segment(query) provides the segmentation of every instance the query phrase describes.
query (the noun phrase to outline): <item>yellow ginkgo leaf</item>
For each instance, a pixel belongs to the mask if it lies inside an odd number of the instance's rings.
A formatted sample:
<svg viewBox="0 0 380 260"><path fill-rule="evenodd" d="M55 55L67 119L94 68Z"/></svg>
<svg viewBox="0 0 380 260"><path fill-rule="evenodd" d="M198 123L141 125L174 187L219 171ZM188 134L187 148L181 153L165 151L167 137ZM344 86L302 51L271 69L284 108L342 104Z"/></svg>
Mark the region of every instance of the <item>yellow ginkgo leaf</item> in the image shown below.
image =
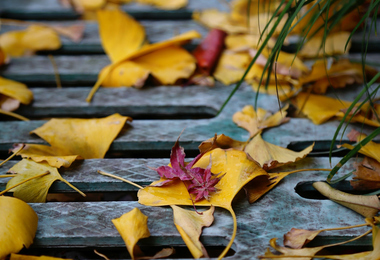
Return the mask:
<svg viewBox="0 0 380 260"><path fill-rule="evenodd" d="M250 56L246 53L235 53L227 51L223 51L220 57L217 65L213 74L213 76L224 84L227 85L237 82L241 79L250 61Z"/></svg>
<svg viewBox="0 0 380 260"><path fill-rule="evenodd" d="M197 259L203 256L205 257L209 257L206 250L202 244L199 240L203 227L208 227L213 223L214 219L213 215L214 211L214 205L208 211L204 211L200 214L194 211L186 210L174 205L171 205L173 211L174 219L174 223L182 238L186 244L193 257Z"/></svg>
<svg viewBox="0 0 380 260"><path fill-rule="evenodd" d="M261 133L263 129L273 127L287 122L291 119L286 117L287 113L288 105L287 105L279 111L273 114L264 109L260 108L257 109L257 113L251 105L247 105L241 111L237 112L233 115L233 121L240 127L244 128L250 133L250 137L252 137L259 133Z"/></svg>
<svg viewBox="0 0 380 260"><path fill-rule="evenodd" d="M46 198L50 187L57 179L64 182L77 191L83 196L86 196L84 194L64 179L61 176L56 168L49 165L45 163L37 163L31 160L24 159L15 165L7 172L12 173L17 175L10 180L9 180L6 187L7 189L16 185L28 179L42 174L47 173L46 175L36 178L30 180L24 183L19 185L11 190L11 192L14 192L14 196L21 199L26 202L35 203L42 203L46 202Z"/></svg>
<svg viewBox="0 0 380 260"><path fill-rule="evenodd" d="M313 150L314 144L311 145L300 152L296 152L267 142L262 139L261 134L257 134L246 146L244 150L247 153L256 161L261 165L264 170L268 170L290 163L300 160L304 158Z"/></svg>
<svg viewBox="0 0 380 260"><path fill-rule="evenodd" d="M232 237L230 242L218 258L222 258L227 253L231 246L236 235L237 224L236 217L231 204L233 199L243 186L254 179L260 176L267 176L268 174L254 161L248 158L245 152L231 149L229 150L224 150L217 148L206 154L201 157L194 167L206 168L211 163L211 172L216 173L226 173L215 186L219 191L211 195L209 201L204 199L194 204L197 206L213 206L225 208L232 214L234 221L234 225ZM144 205L151 206L180 205L193 205L193 201L189 199L189 193L184 183L178 179L174 179L171 184L163 187L154 187L154 185L162 181L153 182L150 186L139 190L138 194L139 202Z"/></svg>
<svg viewBox="0 0 380 260"><path fill-rule="evenodd" d="M311 119L314 124L321 124L334 117L343 113L340 111L347 109L351 103L344 101L324 96L304 93L299 93L294 99L297 107L310 119Z"/></svg>
<svg viewBox="0 0 380 260"><path fill-rule="evenodd" d="M92 11L97 10L101 8L106 4L107 0L72 0L73 2L72 4L76 7L77 11L82 11L80 12L87 11Z"/></svg>
<svg viewBox="0 0 380 260"><path fill-rule="evenodd" d="M133 61L127 61L123 62L116 66L109 65L102 69L102 70L99 74L99 78L105 77L105 78L102 84L105 87L119 87L123 86L128 87L132 86L138 88L143 86L150 73L150 71Z"/></svg>
<svg viewBox="0 0 380 260"><path fill-rule="evenodd" d="M120 114L114 114L105 118L95 119L52 119L40 127L30 132L36 134L45 140L55 149L59 150L61 155L80 155L83 159L104 158L105 154L113 141L117 136L127 121L132 121L132 118L119 115Z"/></svg>
<svg viewBox="0 0 380 260"><path fill-rule="evenodd" d="M380 144L378 144L372 141L369 141L366 145L361 147L359 151L359 153L360 153L367 156L372 158L380 162ZM358 131L354 130L353 130L349 133L351 134L356 132L356 140L357 142L361 142L363 139L367 137L367 135L359 133ZM355 147L349 144L342 144L341 146L351 150Z"/></svg>
<svg viewBox="0 0 380 260"><path fill-rule="evenodd" d="M58 168L62 167L68 167L77 159L81 159L80 155L73 155L61 154L61 150L58 148L45 145L31 144L26 144L23 149L19 152L19 146L16 146L11 152L17 152L17 154L26 159L30 159L36 162L47 162L51 166Z"/></svg>
<svg viewBox="0 0 380 260"><path fill-rule="evenodd" d="M298 52L297 56L301 57L308 58L322 57L324 54L328 56L337 55L342 55L350 49L351 43L350 41L345 51L346 43L351 33L348 32L336 32L328 35L324 42L324 47L321 48L321 44L323 40L323 36L315 36L306 42L302 47L302 49Z"/></svg>
<svg viewBox="0 0 380 260"><path fill-rule="evenodd" d="M163 48L147 54L143 56L133 59L133 62L135 62L140 66L150 71L153 76L157 79L163 84L174 84L178 79L183 78L187 78L191 76L195 70L196 66L195 62L196 62L195 58L183 48L176 46L168 46L170 47Z"/></svg>
<svg viewBox="0 0 380 260"><path fill-rule="evenodd" d="M19 101L23 104L27 105L28 104L33 100L33 95L32 91L29 90L25 84L15 81L0 77L0 93L6 96L10 97Z"/></svg>
<svg viewBox="0 0 380 260"><path fill-rule="evenodd" d="M0 206L1 210L0 219L0 259L3 259L11 253L17 253L24 247L28 248L33 242L37 230L38 220L37 214L34 211L28 204L16 198L5 196L0 196Z"/></svg>
<svg viewBox="0 0 380 260"><path fill-rule="evenodd" d="M144 43L145 39L145 30L143 26L132 18L119 9L114 10L101 10L97 11L99 27L99 33L102 40L102 45L106 53L113 63L117 62L121 60L140 49Z"/></svg>
<svg viewBox="0 0 380 260"><path fill-rule="evenodd" d="M111 220L122 237L125 243L129 253L132 259L136 259L136 257L141 256L142 253L137 243L141 238L146 238L150 236L150 233L148 229L147 222L148 217L143 214L138 208L134 208L134 209L127 213L124 214L119 218Z"/></svg>
<svg viewBox="0 0 380 260"><path fill-rule="evenodd" d="M27 54L31 54L37 51L44 50L55 50L61 47L61 42L58 33L51 28L46 26L38 25L30 25L26 30L18 31L11 31L0 35L0 45L7 55L18 57Z"/></svg>
<svg viewBox="0 0 380 260"><path fill-rule="evenodd" d="M15 254L11 254L10 260L70 260L66 258L60 258L48 256L41 256L25 255Z"/></svg>
<svg viewBox="0 0 380 260"><path fill-rule="evenodd" d="M265 84L259 85L259 83L255 81L249 84L251 84L253 90L257 92L264 93L270 95L275 95L279 97L280 101L285 101L292 97L296 95L300 90L301 89L299 85L295 86L290 85L292 84L286 83L270 84L266 87Z"/></svg>
<svg viewBox="0 0 380 260"><path fill-rule="evenodd" d="M173 10L179 9L184 7L188 4L188 0L136 0L137 3L144 4L152 5L158 8L158 9Z"/></svg>

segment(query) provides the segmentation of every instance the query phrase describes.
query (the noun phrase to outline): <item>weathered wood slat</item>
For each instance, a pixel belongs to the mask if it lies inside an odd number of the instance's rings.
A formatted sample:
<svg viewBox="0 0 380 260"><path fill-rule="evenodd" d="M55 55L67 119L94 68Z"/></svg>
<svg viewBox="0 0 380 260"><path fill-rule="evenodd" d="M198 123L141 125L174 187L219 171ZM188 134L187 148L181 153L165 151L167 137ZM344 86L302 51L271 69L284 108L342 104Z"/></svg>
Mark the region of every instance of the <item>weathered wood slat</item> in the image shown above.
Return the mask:
<svg viewBox="0 0 380 260"><path fill-rule="evenodd" d="M138 189L134 186L119 180L98 174L97 171L100 170L125 178L142 186L148 185L152 182L159 179L158 174L153 170L148 168L156 168L169 163L169 158L163 159L117 159L91 159L82 161L78 161L68 168L60 168L59 171L64 178L71 183L84 192L118 192L135 191ZM289 166L272 170L275 172L288 171L296 169L311 168L330 168L329 158L325 157L308 157L299 162L292 164ZM49 191L50 193L69 192L76 192L64 183L60 182L55 182ZM358 160L352 159L345 164L339 172L339 177L354 170L352 164ZM10 161L4 167L0 168L0 175L6 174L7 171L17 163L17 161ZM0 178L0 190L4 189L9 179ZM338 164L340 158L333 157L332 160L332 165ZM322 177L323 172L319 174L322 176L312 180L315 181L323 181L326 176ZM304 178L300 178L300 183ZM308 173L303 173L307 175Z"/></svg>
<svg viewBox="0 0 380 260"><path fill-rule="evenodd" d="M56 54L75 54L79 55L90 54L104 54L99 35L97 22L85 21L68 21L64 22L46 22L47 24L64 26L68 26L76 24L84 24L85 28L83 38L80 42L75 42L65 37L61 37L62 46L59 50L53 51L49 51L49 53ZM180 21L168 21L165 20L161 21L138 21L144 26L147 39L150 43L160 42L171 38L179 34L192 30L196 30L204 37L208 34L208 29L192 20ZM25 26L8 25L2 25L0 33L3 33L14 30L21 30L27 27ZM185 47L192 49L201 42L201 39L194 39L191 44L186 45Z"/></svg>
<svg viewBox="0 0 380 260"><path fill-rule="evenodd" d="M212 119L186 120L136 120L130 124L126 125L116 140L112 143L109 153L115 153L122 152L124 156L130 157L135 153L144 151L156 153L155 157L162 153L162 156L168 156L171 148L175 142L180 132L185 128L180 140L183 147L193 153L197 151L198 146L201 142L214 136L214 134L224 134L241 141L247 140L248 136L247 131L237 127L230 119L222 118L214 118ZM322 125L315 125L306 119L300 119L294 118L289 122L278 127L266 130L263 135L264 140L280 146L286 147L291 144L293 148L298 150L304 148L314 142L316 143L314 152L325 152L329 150L331 141L339 122L335 121L328 122ZM0 152L6 153L11 148L14 143L34 143L43 144L46 142L34 135L29 135L29 132L42 125L45 121L30 121L28 122L0 122L0 127L2 131L0 138ZM351 129L361 130L367 134L372 132L375 128L364 126L362 130L360 123L347 126L346 130L347 134ZM345 134L342 138L342 142L349 142ZM380 136L374 139L379 140ZM162 132L160 129L166 129Z"/></svg>
<svg viewBox="0 0 380 260"><path fill-rule="evenodd" d="M38 1L18 0L3 0L0 7L0 16L4 18L18 19L43 20L52 20L75 19L80 18L80 15L71 8L66 8L61 6L57 0L42 0ZM191 19L193 11L214 8L222 11L226 11L229 9L228 4L215 0L201 1L203 0L190 0L186 7L178 10L160 10L154 7L132 3L123 5L122 9L137 19L176 19L180 20L187 19Z"/></svg>
<svg viewBox="0 0 380 260"><path fill-rule="evenodd" d="M68 26L76 24L84 24L85 28L83 38L80 42L74 42L67 38L61 36L62 46L61 48L55 51L46 51L49 53L57 55L68 54L75 54L79 55L88 54L104 54L99 35L97 22L91 21L81 21L83 22L73 21L58 22L40 21L47 24L64 26ZM169 39L176 35L192 30L198 31L202 36L203 39L207 34L209 30L205 27L193 20L160 20L156 21L142 20L140 23L144 26L147 38L148 41L152 43L159 42ZM358 31L353 35L350 52L361 52L362 38L362 31ZM379 40L373 32L369 40L367 52L379 52ZM1 27L0 33L16 30L21 30L27 27L25 26L3 24ZM185 48L192 49L201 42L201 39L195 39L189 44L185 45ZM290 43L290 45L284 48L295 51L298 46L294 43Z"/></svg>
<svg viewBox="0 0 380 260"><path fill-rule="evenodd" d="M269 238L278 237L280 243L282 235L293 227L308 229L318 229L359 224L364 222L364 218L352 211L329 200L307 200L298 196L294 191L295 185L301 180L312 180L325 178L327 174L317 172L295 173L285 178L278 186L252 205L247 202L242 194L234 203L234 207L238 220L238 232L233 248L237 253L229 259L252 259L262 254L269 245ZM149 217L148 225L153 237L139 242L145 245L174 245L183 244L172 222L171 208L153 207L146 207L134 202L93 202L77 203L61 203L31 204L39 217L39 226L33 247L65 246L82 247L104 247L121 246L123 243L110 220L118 217L135 207L139 208ZM204 245L225 245L230 237L232 230L232 220L228 212L217 208L215 215L215 223L209 228L204 229L203 236L206 240ZM322 240L340 240L363 233L363 229L354 229L350 230L336 231L322 234ZM370 245L370 238L359 243ZM311 163L310 167L318 167L319 163Z"/></svg>
<svg viewBox="0 0 380 260"><path fill-rule="evenodd" d="M111 63L106 55L94 55L90 56L80 55L78 56L55 56L55 61L57 65L61 81L64 86L70 85L83 86L91 86L96 82L99 72L106 66ZM40 85L56 86L56 81L53 67L48 57L44 56L35 56L31 57L16 58L8 65L0 68L0 75L7 78L22 82L29 85ZM371 63L378 64L379 68L378 60L380 59L380 54L372 54L367 56L367 61ZM357 60L361 58L359 54L352 54L347 57Z"/></svg>

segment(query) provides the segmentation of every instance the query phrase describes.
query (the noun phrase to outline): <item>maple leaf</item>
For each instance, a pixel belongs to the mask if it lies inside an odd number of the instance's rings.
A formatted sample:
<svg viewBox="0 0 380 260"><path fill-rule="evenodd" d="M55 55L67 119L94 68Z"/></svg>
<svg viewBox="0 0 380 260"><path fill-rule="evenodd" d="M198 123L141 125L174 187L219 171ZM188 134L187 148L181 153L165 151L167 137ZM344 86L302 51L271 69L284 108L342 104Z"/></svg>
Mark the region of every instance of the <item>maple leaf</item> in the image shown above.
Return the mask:
<svg viewBox="0 0 380 260"><path fill-rule="evenodd" d="M204 198L208 201L210 197L210 193L218 191L215 186L223 176L217 177L220 175L211 173L211 161L206 169L198 167L192 167L202 157L204 153L202 153L197 156L189 163L185 163L185 157L186 155L183 147L179 146L179 138L177 140L173 147L172 147L170 159L170 166L161 166L155 169L160 176L161 177L168 179L156 185L157 187L166 185L170 183L175 179L178 178L182 181L188 181L187 189L189 192L189 194L195 194L195 202L202 200Z"/></svg>

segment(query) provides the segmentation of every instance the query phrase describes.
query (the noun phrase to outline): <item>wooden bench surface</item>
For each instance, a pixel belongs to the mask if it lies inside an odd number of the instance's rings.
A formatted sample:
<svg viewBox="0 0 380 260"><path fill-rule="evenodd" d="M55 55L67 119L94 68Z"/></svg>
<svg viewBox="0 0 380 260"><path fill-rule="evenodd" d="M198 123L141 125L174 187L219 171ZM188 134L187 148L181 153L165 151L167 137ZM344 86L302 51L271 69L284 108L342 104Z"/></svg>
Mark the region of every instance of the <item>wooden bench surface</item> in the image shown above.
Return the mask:
<svg viewBox="0 0 380 260"><path fill-rule="evenodd" d="M149 168L168 164L170 150L182 130L180 142L189 158L197 155L199 143L218 134L224 134L244 142L249 136L247 131L236 126L232 121L232 115L248 104L253 104L256 94L245 84L234 96L221 114L217 113L233 87L217 83L214 88L199 86L162 86L139 89L127 88L101 88L89 104L85 100L101 69L110 63L100 45L97 23L85 22L84 40L76 44L62 37L63 46L59 51L43 52L36 56L12 59L10 64L0 68L0 74L4 77L20 81L30 86L34 94L34 102L29 106L22 106L17 112L33 120L27 122L11 121L4 117L0 124L0 155L5 155L14 143L30 143L47 144L42 139L28 133L46 122L47 117L103 117L115 113L133 117L134 121L127 124L111 146L106 159L94 159L75 162L71 168L59 170L63 177L86 193L104 195L124 193L133 200L125 201L50 202L43 204L30 204L39 216L39 227L31 251L64 249L69 251L76 250L76 258L87 259L80 254L83 249L119 250L121 258L128 258L124 243L111 221L137 206L149 217L148 224L152 236L139 242L142 247L152 248L168 247L185 248L184 242L173 224L172 211L169 207L148 207L141 205L134 199L137 189L129 184L98 174L97 169L118 175L144 186L159 178L157 173ZM308 199L297 194L294 189L299 182L326 180L326 172L312 171L292 174L283 179L277 187L250 206L241 191L233 204L238 220L238 233L228 259L252 259L264 254L271 238L278 237L281 243L282 236L292 228L318 229L359 224L363 223L363 217L328 200ZM266 141L298 151L315 142L315 148L309 157L298 163L280 168L277 171L287 171L296 168L330 168L327 152L339 121L330 121L321 125L314 125L310 120L303 118L292 118L288 123L265 131L263 137ZM190 19L193 11L212 8L227 11L229 6L220 0L190 0L188 7L174 11L165 11L138 4L128 4L121 8L143 22L149 42L159 42L180 33L194 29L206 36L208 30ZM48 23L69 25L77 22L79 15L71 9L63 8L54 0L29 1L25 0L3 0L0 4L0 17L15 19L52 20ZM215 209L215 223L209 228L204 229L201 240L214 259L229 242L233 225L231 215L225 209ZM316 242L321 244L341 241L364 232L362 228L346 231L335 231L321 236ZM260 94L258 98L258 106L274 112L278 110L278 103L275 96ZM338 96L344 100L353 100L361 88L351 87L346 89L327 93L332 97ZM65 183L57 182L51 186L50 193L69 194L74 193ZM53 67L47 53L52 53L58 68L63 87L57 90ZM375 128L353 123L346 130L347 134L351 129L362 129L364 133L370 133ZM368 237L345 246L369 246L372 238ZM355 34L351 51L360 51L361 35ZM378 39L371 37L369 51L379 52ZM350 172L355 159L351 159L340 171L341 175ZM17 161L13 160L0 169L0 174L4 174ZM19 26L2 25L1 32L23 28ZM366 57L375 64L380 55L375 53ZM7 179L0 178L0 190L4 190ZM197 39L185 47L190 50L201 40ZM360 60L360 54L349 54L351 59ZM333 166L339 161L341 157L333 157ZM341 142L348 142L344 134Z"/></svg>

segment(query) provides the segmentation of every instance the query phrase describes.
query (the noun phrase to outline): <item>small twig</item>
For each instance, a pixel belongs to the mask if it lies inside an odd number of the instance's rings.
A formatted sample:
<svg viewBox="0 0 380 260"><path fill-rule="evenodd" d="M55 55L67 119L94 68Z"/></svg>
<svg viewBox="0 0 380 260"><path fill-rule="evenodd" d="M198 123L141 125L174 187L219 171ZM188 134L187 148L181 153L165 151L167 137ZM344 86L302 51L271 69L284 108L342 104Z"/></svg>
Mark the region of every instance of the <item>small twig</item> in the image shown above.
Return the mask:
<svg viewBox="0 0 380 260"><path fill-rule="evenodd" d="M58 88L62 88L61 82L58 69L57 65L53 56L54 55L49 54L48 56L52 64L54 72L55 79L57 87Z"/></svg>
<svg viewBox="0 0 380 260"><path fill-rule="evenodd" d="M19 149L6 159L0 163L0 167L1 166L11 159L19 153L25 146L25 144L22 144Z"/></svg>
<svg viewBox="0 0 380 260"><path fill-rule="evenodd" d="M140 189L144 189L145 188L133 182L118 176L108 173L105 172L101 170L98 170L98 173L103 175L117 179L128 183Z"/></svg>
<svg viewBox="0 0 380 260"><path fill-rule="evenodd" d="M43 173L29 178L20 182L21 183L18 183L6 189L1 192L0 191L0 196L16 187L20 185L33 179L34 179L45 176L45 175L50 174L50 171L47 171Z"/></svg>

